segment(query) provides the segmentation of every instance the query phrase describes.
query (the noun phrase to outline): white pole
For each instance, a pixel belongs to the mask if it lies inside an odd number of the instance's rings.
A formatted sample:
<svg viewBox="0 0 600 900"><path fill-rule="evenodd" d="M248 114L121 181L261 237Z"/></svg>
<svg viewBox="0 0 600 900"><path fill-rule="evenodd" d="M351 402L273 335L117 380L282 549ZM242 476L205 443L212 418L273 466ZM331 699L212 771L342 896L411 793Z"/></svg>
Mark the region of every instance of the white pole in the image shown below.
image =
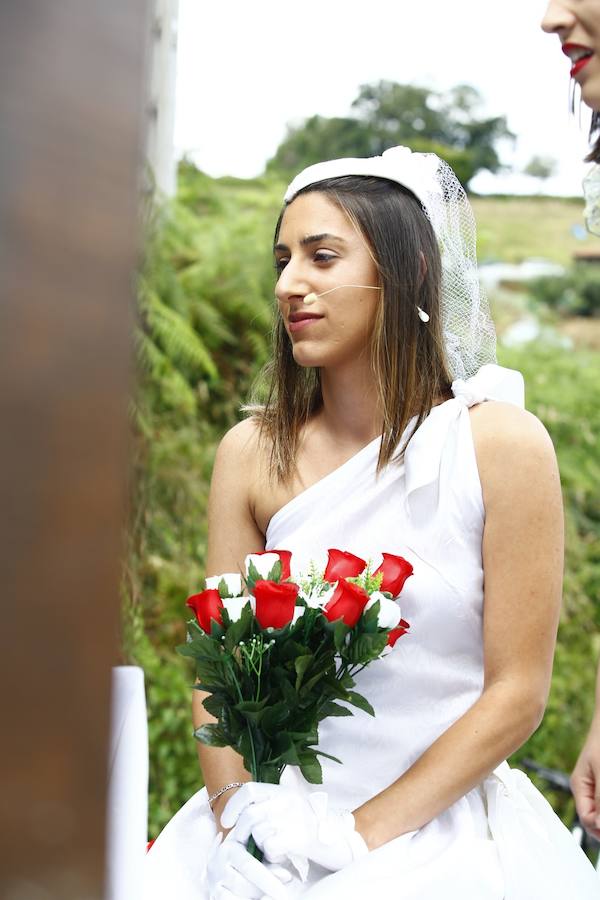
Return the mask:
<svg viewBox="0 0 600 900"><path fill-rule="evenodd" d="M178 11L179 0L154 0L154 13L151 23L151 42L150 77L148 105L147 142L147 158L158 193L170 197L176 193L176 176L177 166L174 149L175 102Z"/></svg>
<svg viewBox="0 0 600 900"><path fill-rule="evenodd" d="M148 823L147 819L148 799L148 733L143 670L135 666L116 666L112 671L111 726L107 807L107 863L105 900L142 900L144 893L144 869Z"/></svg>

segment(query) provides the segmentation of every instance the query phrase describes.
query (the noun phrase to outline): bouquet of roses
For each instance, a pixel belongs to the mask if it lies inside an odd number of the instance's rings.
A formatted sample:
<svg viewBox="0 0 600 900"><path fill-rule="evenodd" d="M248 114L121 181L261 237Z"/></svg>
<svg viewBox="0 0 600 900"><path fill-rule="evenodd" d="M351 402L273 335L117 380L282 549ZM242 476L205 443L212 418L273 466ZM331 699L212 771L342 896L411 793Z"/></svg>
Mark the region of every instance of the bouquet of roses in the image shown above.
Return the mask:
<svg viewBox="0 0 600 900"><path fill-rule="evenodd" d="M297 765L308 782L322 783L320 756L340 761L318 749L318 723L328 716L351 716L347 703L375 715L367 699L354 690L354 677L363 667L388 653L410 625L402 619L397 599L413 566L401 557L383 552L381 565L373 571L371 564L350 553L330 549L325 572L319 572L313 564L297 584L290 577L291 552L283 550L267 551L247 556L245 577L229 573L206 579L206 589L188 598L186 605L195 611L195 618L188 622L188 641L177 650L196 661L197 689L208 693L203 706L218 722L200 726L194 733L199 742L218 747L231 746L243 757L244 765L255 781L278 783L285 765Z"/></svg>

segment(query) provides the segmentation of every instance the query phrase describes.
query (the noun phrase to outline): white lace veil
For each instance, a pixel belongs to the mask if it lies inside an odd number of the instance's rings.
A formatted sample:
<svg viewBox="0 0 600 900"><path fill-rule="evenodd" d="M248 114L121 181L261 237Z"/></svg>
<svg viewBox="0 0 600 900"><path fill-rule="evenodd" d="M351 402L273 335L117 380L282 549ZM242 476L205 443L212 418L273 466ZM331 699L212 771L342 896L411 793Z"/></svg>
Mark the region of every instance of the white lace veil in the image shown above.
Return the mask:
<svg viewBox="0 0 600 900"><path fill-rule="evenodd" d="M476 231L473 211L463 188L449 165L433 153L417 153L400 146L385 151L380 157L332 160L309 166L292 180L283 199L289 203L300 189L323 180L350 175L362 175L383 178L397 182L413 192L420 201L437 237L442 262L441 318L448 364L452 379L467 379L476 373L482 365L496 362L496 335L487 300L478 278L476 254Z"/></svg>

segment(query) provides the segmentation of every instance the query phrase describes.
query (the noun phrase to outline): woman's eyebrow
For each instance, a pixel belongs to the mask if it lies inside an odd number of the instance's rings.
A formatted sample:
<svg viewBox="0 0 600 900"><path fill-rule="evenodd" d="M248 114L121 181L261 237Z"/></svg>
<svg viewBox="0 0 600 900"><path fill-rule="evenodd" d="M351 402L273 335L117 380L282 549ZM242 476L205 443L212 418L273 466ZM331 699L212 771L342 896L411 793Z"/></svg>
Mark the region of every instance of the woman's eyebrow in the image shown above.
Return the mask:
<svg viewBox="0 0 600 900"><path fill-rule="evenodd" d="M300 240L300 245L305 246L310 245L315 243L319 243L325 240L333 240L342 243L347 243L342 237L334 235L330 233L319 233L321 234L308 235ZM274 246L274 251L289 251L289 247L283 243L279 243Z"/></svg>

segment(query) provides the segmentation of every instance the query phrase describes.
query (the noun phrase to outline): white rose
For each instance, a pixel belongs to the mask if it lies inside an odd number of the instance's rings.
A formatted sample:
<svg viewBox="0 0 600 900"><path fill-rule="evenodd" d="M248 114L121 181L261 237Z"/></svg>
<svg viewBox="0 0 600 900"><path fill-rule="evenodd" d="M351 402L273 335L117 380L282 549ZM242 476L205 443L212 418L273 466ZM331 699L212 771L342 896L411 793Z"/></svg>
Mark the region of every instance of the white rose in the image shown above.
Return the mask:
<svg viewBox="0 0 600 900"><path fill-rule="evenodd" d="M377 600L381 603L378 615L378 626L382 628L391 629L396 627L399 623L401 619L401 613L400 606L394 601L387 598L380 591L374 591L371 595L365 607L365 611L372 607Z"/></svg>
<svg viewBox="0 0 600 900"><path fill-rule="evenodd" d="M224 573L224 574L213 576L206 578L206 589L218 589L220 581L223 580L226 582L228 594L231 597L236 597L242 594L243 588L242 586L241 575L237 573Z"/></svg>
<svg viewBox="0 0 600 900"><path fill-rule="evenodd" d="M223 604L232 622L237 621L241 616L243 608L250 599L249 597L229 597L227 598L223 598Z"/></svg>
<svg viewBox="0 0 600 900"><path fill-rule="evenodd" d="M275 553L267 553L263 554L251 554L246 557L245 562L246 574L248 577L250 564L251 562L258 572L262 579L268 579L269 574L276 563L280 561L279 555Z"/></svg>

